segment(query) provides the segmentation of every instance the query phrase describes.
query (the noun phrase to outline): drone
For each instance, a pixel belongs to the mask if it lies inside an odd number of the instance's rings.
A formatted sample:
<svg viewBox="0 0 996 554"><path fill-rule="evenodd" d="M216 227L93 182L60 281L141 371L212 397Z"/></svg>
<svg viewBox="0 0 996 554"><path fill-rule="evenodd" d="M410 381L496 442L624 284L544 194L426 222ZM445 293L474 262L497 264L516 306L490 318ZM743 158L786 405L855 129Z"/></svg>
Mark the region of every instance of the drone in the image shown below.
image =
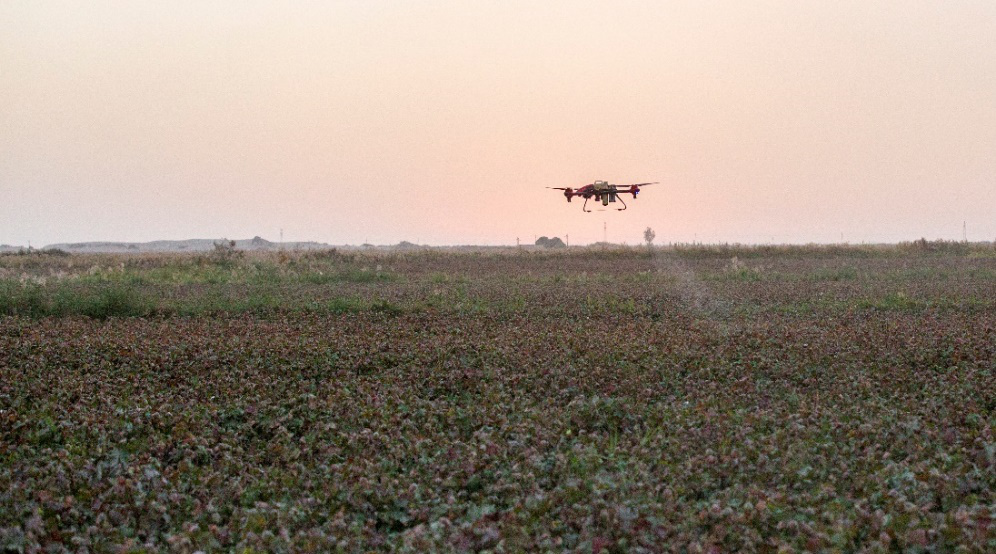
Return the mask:
<svg viewBox="0 0 996 554"><path fill-rule="evenodd" d="M603 181L597 180L592 183L576 189L568 187L546 187L550 189L561 190L569 203L576 196L585 198L585 202L582 208L584 212L589 213L594 210L587 210L587 204L590 199L594 198L596 202L600 201L603 206L618 202L622 204L623 208L617 208L618 211L626 210L627 206L620 195L630 193L635 199L643 186L658 184L657 182L640 183L620 186Z"/></svg>

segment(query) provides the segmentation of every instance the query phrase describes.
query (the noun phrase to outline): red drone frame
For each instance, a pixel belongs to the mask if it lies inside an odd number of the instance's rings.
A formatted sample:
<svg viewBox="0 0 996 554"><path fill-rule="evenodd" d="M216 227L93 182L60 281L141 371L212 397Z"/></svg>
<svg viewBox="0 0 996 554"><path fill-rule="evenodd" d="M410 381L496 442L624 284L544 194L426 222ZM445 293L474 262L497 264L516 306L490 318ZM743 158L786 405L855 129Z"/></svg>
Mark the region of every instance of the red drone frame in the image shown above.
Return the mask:
<svg viewBox="0 0 996 554"><path fill-rule="evenodd" d="M575 196L584 198L585 202L582 209L588 213L593 211L587 209L587 201L593 198L597 201L601 201L603 206L607 206L610 203L621 202L624 208L616 208L619 212L627 209L627 205L622 199L621 194L631 193L635 199L643 186L658 184L657 182L639 183L621 187L611 184L606 181L596 181L591 184L586 185L576 189L568 187L547 187L547 188L564 191L564 195L569 203Z"/></svg>

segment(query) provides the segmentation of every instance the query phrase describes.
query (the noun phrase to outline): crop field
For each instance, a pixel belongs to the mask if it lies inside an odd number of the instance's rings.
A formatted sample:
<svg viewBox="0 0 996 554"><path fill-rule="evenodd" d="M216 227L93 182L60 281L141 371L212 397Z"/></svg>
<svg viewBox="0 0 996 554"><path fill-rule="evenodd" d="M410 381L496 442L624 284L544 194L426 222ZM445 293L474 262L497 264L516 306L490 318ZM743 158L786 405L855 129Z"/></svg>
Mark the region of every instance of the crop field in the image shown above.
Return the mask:
<svg viewBox="0 0 996 554"><path fill-rule="evenodd" d="M0 255L0 551L21 552L545 552L995 552L996 534L996 251L991 244L921 243L892 246L589 248L558 250L240 252L222 248L208 254L63 255L42 253Z"/></svg>

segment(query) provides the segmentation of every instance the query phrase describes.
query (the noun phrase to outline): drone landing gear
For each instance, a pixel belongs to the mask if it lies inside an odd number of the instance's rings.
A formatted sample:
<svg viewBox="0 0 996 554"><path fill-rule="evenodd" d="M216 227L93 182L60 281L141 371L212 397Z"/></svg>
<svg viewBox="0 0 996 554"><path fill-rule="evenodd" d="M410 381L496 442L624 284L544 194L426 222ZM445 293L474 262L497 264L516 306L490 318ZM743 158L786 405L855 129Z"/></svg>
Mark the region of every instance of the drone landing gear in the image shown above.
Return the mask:
<svg viewBox="0 0 996 554"><path fill-rule="evenodd" d="M617 211L623 211L629 208L622 198L620 194L617 198L618 202L622 203L623 208L617 208ZM585 202L583 206L583 211L590 214L593 210L587 209L587 205L589 198L585 198Z"/></svg>

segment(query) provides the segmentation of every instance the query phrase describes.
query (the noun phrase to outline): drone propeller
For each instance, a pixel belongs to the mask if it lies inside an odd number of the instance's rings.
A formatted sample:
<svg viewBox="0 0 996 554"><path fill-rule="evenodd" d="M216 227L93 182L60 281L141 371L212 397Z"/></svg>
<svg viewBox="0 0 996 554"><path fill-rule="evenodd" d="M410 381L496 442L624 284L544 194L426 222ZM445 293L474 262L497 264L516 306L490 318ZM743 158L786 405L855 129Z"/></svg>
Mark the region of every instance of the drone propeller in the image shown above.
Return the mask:
<svg viewBox="0 0 996 554"><path fill-rule="evenodd" d="M640 183L632 184L628 186L628 191L624 191L632 194L634 199L636 199L637 195L641 190L641 187L655 184L659 184L659 182L648 182L646 183Z"/></svg>
<svg viewBox="0 0 996 554"><path fill-rule="evenodd" d="M576 191L570 187L547 187L545 188L564 191L563 193L567 201L571 202L572 198L576 195Z"/></svg>

